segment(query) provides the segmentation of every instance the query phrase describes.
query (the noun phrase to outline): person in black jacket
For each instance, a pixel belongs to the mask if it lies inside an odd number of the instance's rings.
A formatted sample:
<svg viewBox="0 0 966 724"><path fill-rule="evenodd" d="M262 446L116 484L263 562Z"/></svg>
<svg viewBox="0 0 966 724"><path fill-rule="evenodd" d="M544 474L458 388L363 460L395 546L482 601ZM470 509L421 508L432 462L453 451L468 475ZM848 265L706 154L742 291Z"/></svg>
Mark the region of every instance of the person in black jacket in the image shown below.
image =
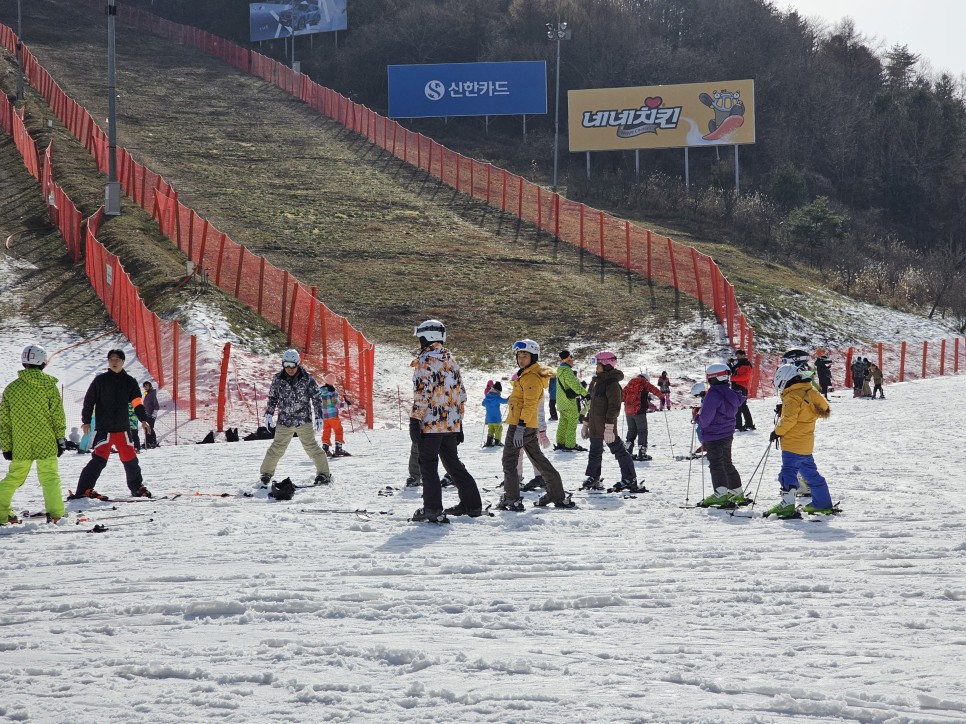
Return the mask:
<svg viewBox="0 0 966 724"><path fill-rule="evenodd" d="M156 391L150 381L144 381L142 385L144 392L142 398L148 422L151 428L151 432L146 435L145 442L145 448L148 449L158 447L157 436L155 426L157 416L159 409L159 404Z"/></svg>
<svg viewBox="0 0 966 724"><path fill-rule="evenodd" d="M86 393L82 410L82 429L85 435L90 431L92 415L96 415L96 425L91 450L91 460L81 472L76 491L68 499L101 497L93 488L106 465L112 449L116 448L125 470L126 481L132 496L150 498L151 494L144 485L138 459L131 441L128 404L130 404L146 435L150 435L152 431L146 415L137 380L124 371L125 355L123 350L113 349L108 352L108 370L95 377Z"/></svg>
<svg viewBox="0 0 966 724"><path fill-rule="evenodd" d="M832 384L831 369L832 362L824 353L816 360L815 365L818 377L819 384L823 396L827 397Z"/></svg>

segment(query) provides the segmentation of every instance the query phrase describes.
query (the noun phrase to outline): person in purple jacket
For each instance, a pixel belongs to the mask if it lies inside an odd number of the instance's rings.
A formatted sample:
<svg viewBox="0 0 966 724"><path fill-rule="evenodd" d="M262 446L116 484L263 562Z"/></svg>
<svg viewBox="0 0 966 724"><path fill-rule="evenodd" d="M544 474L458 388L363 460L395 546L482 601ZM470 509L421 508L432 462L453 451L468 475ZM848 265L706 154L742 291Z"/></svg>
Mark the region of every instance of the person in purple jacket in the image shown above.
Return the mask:
<svg viewBox="0 0 966 724"><path fill-rule="evenodd" d="M744 396L730 387L730 368L724 363L713 363L706 368L707 392L698 417L700 436L709 464L713 492L697 505L701 507L734 508L749 502L744 495L740 476L732 461L732 446L736 425L736 413L745 400Z"/></svg>

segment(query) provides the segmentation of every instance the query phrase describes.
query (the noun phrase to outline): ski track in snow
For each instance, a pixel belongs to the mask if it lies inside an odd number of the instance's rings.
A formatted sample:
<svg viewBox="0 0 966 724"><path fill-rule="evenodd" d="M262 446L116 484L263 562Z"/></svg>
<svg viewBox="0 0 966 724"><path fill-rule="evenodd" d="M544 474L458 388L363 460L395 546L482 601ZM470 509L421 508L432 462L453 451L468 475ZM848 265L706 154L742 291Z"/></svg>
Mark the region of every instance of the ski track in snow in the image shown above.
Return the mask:
<svg viewBox="0 0 966 724"><path fill-rule="evenodd" d="M844 513L828 521L775 521L759 517L777 496L778 453L769 453L753 519L682 508L690 465L670 458L687 450L691 432L687 409L649 415L652 462L637 465L651 492L634 498L577 492L578 511L535 509L436 526L405 522L420 502L417 489L377 496L380 487L402 485L410 442L402 431L385 429L347 435L352 457L331 461L337 482L330 488L299 489L294 499L184 497L133 504L70 502L90 520L53 527L34 522L1 530L3 586L0 595L0 720L43 722L360 721L960 722L966 720L966 555L963 424L964 377L888 386L886 401L855 400L833 393L833 418L818 425L816 459ZM141 456L147 484L157 494L251 491L267 442L165 447ZM500 451L476 448L477 427L470 427L461 454L491 503L499 499ZM751 402L759 431L737 436L734 456L745 481L764 453L774 400ZM307 485L315 473L298 444L290 447L276 475ZM551 453L569 489L579 488L585 457ZM15 510L43 510L33 473L14 499ZM123 470L114 457L97 488L107 494L124 495ZM69 453L60 459L64 488L73 488L86 458ZM364 521L351 514L298 512L310 508L387 510ZM701 498L702 468L691 463L689 502ZM616 462L604 458L605 480L617 481ZM97 523L110 527L105 534L76 533ZM8 361L22 339L4 345ZM481 396L473 383L468 407Z"/></svg>

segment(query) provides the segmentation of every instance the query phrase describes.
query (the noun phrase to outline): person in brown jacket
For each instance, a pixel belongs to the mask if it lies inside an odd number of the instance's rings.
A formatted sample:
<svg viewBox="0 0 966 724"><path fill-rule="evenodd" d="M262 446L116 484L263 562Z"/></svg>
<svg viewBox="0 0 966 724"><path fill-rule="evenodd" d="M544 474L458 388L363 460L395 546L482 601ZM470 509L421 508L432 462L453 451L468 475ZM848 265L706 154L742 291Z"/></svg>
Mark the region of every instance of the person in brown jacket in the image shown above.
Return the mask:
<svg viewBox="0 0 966 724"><path fill-rule="evenodd" d="M876 399L876 392L884 399L884 392L882 387L883 377L882 371L875 363L870 363L867 378L870 378L873 385L872 395L872 399Z"/></svg>
<svg viewBox="0 0 966 724"><path fill-rule="evenodd" d="M612 351L602 351L595 356L596 373L591 382L589 389L590 404L581 431L581 437L591 440L588 461L585 473L587 477L582 485L582 489L599 490L605 489L601 477L601 465L605 443L617 460L621 471L621 481L613 486L612 491L647 492L646 488L638 485L637 476L630 454L616 433L616 424L621 411L622 393L620 382L624 377L623 372L616 368L617 357Z"/></svg>

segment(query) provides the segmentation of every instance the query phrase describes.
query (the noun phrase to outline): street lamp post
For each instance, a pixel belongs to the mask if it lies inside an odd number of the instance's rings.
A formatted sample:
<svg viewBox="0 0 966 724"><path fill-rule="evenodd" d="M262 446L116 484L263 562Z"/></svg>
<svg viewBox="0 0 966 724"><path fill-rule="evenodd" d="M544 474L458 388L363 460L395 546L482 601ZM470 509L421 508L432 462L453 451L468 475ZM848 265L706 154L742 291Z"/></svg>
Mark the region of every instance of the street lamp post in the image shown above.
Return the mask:
<svg viewBox="0 0 966 724"><path fill-rule="evenodd" d="M116 0L109 0L107 8L108 26L108 160L109 169L108 181L105 187L105 215L116 216L120 214L120 185L117 179L116 122L116 87L115 54L116 49L115 36Z"/></svg>
<svg viewBox="0 0 966 724"><path fill-rule="evenodd" d="M554 145L552 191L556 192L558 185L559 124L560 92L560 75L561 41L572 39L572 31L566 22L562 22L558 19L556 25L547 22L547 38L552 41L556 41L556 76L554 138Z"/></svg>

